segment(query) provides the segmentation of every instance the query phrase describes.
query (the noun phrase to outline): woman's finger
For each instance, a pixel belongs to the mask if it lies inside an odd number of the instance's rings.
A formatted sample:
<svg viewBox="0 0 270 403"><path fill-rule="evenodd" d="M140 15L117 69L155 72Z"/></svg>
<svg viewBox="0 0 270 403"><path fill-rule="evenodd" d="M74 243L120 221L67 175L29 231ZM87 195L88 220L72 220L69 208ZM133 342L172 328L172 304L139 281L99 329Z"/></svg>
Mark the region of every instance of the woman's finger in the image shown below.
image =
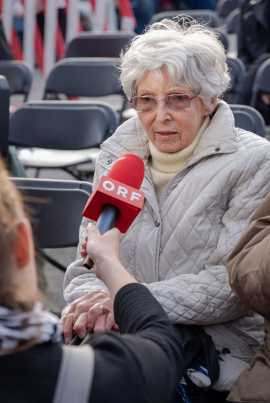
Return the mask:
<svg viewBox="0 0 270 403"><path fill-rule="evenodd" d="M60 323L64 329L65 322L67 318L67 315L65 315L61 317L59 321L59 325Z"/></svg>
<svg viewBox="0 0 270 403"><path fill-rule="evenodd" d="M76 307L74 314L74 322L76 322L81 314L89 311L89 310L94 304L94 302L92 301L81 301Z"/></svg>
<svg viewBox="0 0 270 403"><path fill-rule="evenodd" d="M87 242L83 242L85 243L82 243L82 249L86 249L86 246Z"/></svg>
<svg viewBox="0 0 270 403"><path fill-rule="evenodd" d="M105 324L105 331L107 331L111 330L113 326L115 323L114 315L111 311L106 317ZM95 327L96 329L96 326Z"/></svg>
<svg viewBox="0 0 270 403"><path fill-rule="evenodd" d="M99 234L100 236L100 232L96 225L94 225L90 223L89 223L87 227L86 228L86 229L88 240L92 239L90 238L96 238Z"/></svg>
<svg viewBox="0 0 270 403"><path fill-rule="evenodd" d="M74 330L78 335L81 339L84 338L87 332L87 321L88 313L86 312L81 314L75 323L73 328Z"/></svg>
<svg viewBox="0 0 270 403"><path fill-rule="evenodd" d="M103 314L103 313L102 309L98 306L93 306L89 309L87 323L87 327L88 331L92 330L94 328L97 318Z"/></svg>
<svg viewBox="0 0 270 403"><path fill-rule="evenodd" d="M115 323L114 322L113 329L114 330L119 331L119 326Z"/></svg>
<svg viewBox="0 0 270 403"><path fill-rule="evenodd" d="M63 330L65 341L66 345L67 344L72 340L73 328L73 314L69 314L71 315L67 315L64 326Z"/></svg>
<svg viewBox="0 0 270 403"><path fill-rule="evenodd" d="M94 333L97 333L105 331L106 315L102 314L103 315L100 315L97 319L95 323L94 329Z"/></svg>

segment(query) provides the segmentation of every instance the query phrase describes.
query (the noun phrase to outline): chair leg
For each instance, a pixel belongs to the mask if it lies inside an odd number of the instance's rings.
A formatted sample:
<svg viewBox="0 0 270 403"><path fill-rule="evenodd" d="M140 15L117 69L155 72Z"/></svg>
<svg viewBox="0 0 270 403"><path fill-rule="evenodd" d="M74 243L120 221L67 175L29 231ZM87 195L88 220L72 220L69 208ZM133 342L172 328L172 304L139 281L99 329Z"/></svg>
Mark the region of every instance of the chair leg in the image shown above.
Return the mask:
<svg viewBox="0 0 270 403"><path fill-rule="evenodd" d="M38 178L39 176L40 168L37 168L36 171L35 178Z"/></svg>

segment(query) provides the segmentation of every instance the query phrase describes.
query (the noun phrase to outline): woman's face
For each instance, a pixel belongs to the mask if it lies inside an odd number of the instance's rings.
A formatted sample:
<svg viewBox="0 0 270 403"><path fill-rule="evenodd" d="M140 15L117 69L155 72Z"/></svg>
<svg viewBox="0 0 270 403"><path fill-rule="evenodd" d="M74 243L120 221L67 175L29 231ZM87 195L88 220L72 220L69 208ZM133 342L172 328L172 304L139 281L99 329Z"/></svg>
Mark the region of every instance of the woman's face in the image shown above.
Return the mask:
<svg viewBox="0 0 270 403"><path fill-rule="evenodd" d="M216 99L214 100L211 109L207 109L200 98L197 97L192 100L189 108L181 111L176 111L169 109L164 101L159 101L157 107L153 112L147 113L138 112L138 116L143 127L147 134L149 139L160 152L169 153L174 153L186 147L191 144L204 120L205 116L211 114L216 105ZM138 85L137 96L151 96L157 99L162 99L168 95L175 94L187 94L191 97L196 93L186 87L172 84L167 73L164 69L162 72L162 85L160 86L154 75L151 71L147 72Z"/></svg>

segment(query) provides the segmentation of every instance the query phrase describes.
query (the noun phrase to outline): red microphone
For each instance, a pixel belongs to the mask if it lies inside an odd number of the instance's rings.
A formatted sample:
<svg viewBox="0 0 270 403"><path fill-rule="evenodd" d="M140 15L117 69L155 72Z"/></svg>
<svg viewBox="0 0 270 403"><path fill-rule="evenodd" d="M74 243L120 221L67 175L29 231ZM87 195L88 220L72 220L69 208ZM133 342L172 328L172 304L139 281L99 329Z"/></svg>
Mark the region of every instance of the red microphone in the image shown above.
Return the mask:
<svg viewBox="0 0 270 403"><path fill-rule="evenodd" d="M85 217L97 222L97 227L99 228L101 235L114 227L118 228L121 233L125 233L128 229L143 207L144 193L139 190L141 186L144 176L144 164L141 158L134 154L125 154L118 159L112 167L108 175L102 177L95 190L89 198L82 214ZM90 258L86 257L82 264L89 269L93 266Z"/></svg>

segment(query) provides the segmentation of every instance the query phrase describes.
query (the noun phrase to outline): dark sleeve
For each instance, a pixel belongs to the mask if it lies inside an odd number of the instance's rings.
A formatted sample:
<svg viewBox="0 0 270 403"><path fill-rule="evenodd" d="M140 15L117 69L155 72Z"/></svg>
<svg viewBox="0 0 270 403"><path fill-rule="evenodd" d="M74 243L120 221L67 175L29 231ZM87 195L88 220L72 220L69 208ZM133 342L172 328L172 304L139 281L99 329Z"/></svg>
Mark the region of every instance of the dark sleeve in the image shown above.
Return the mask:
<svg viewBox="0 0 270 403"><path fill-rule="evenodd" d="M89 342L95 350L95 368L90 403L115 402L142 403L146 402L161 403L172 402L176 388L182 376L184 368L181 352L181 346L163 309L145 286L135 283L124 286L116 295L114 308L116 322L119 326L121 335L114 332L107 332L94 335Z"/></svg>

